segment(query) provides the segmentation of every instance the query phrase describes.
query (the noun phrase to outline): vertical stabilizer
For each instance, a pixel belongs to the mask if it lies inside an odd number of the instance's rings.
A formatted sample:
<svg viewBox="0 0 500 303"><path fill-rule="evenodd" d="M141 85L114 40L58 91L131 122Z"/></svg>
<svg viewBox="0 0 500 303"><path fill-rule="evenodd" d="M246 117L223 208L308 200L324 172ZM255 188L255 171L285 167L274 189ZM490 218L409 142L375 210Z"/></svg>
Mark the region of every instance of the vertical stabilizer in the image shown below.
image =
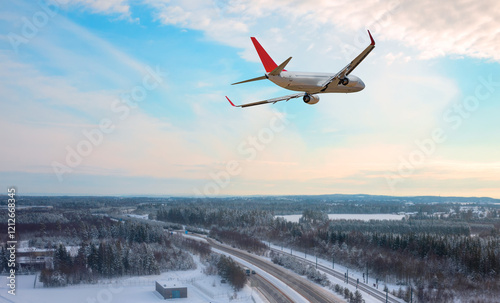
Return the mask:
<svg viewBox="0 0 500 303"><path fill-rule="evenodd" d="M251 39L255 47L263 65L267 73L268 73L274 70L277 66L277 65L269 55L260 44L255 37L251 37Z"/></svg>

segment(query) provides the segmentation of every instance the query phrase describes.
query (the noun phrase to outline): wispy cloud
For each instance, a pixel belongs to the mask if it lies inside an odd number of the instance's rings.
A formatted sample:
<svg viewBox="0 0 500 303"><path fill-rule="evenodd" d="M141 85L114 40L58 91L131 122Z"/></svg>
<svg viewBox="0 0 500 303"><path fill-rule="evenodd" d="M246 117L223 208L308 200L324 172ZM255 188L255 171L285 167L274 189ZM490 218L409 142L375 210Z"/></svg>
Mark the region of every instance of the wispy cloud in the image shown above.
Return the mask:
<svg viewBox="0 0 500 303"><path fill-rule="evenodd" d="M500 57L497 47L500 36L500 3L496 1L475 1L471 0L434 2L429 0L421 1L373 1L355 0L346 5L342 2L304 0L291 3L287 1L256 1L252 0L232 1L145 1L155 9L157 18L164 23L204 31L208 37L233 46L244 47L241 36L265 28L272 32L275 26L281 28L290 33L298 31L309 33L319 41L342 32L351 32L365 29L370 26L379 39L398 41L419 51L419 58L424 59L453 55L462 55L499 61ZM329 25L333 26L327 31L321 31ZM279 37L275 32L274 38Z"/></svg>
<svg viewBox="0 0 500 303"><path fill-rule="evenodd" d="M192 193L192 188L210 180L210 175L224 169L229 161L237 161L243 170L221 194L271 194L388 192L383 172L394 168L400 156L415 148L414 141L426 137L432 128L442 123L442 113L465 94L454 76L436 68L440 57L468 57L500 60L496 51L499 29L498 3L492 2L407 2L355 1L350 3L325 1L209 1L84 1L65 1L64 10L16 54L5 48L0 54L0 92L4 97L0 103L0 111L8 114L0 122L0 141L10 143L0 150L1 173L22 176L44 176L48 190L85 193L90 187L106 194L105 184L112 186L108 193L127 192L133 183L145 185L143 193ZM181 34L171 40L181 46L187 44L199 47L198 67L188 66L193 57L181 61L175 57L164 59L171 77L125 120L116 124L116 129L77 169L66 184L50 183L46 177L52 175L51 160L64 161L67 145L74 146L82 137L82 130L97 127L100 119L115 117L110 105L140 82L146 66L157 62L140 54L149 44L131 45L127 42L117 43L84 25L73 22L67 12L113 16L128 25L136 6L149 9L155 26L165 30L157 37L162 40L173 26ZM367 89L357 95L322 95L318 106L305 105L299 101L242 110L229 107L223 96L232 93L239 102L255 101L287 92L262 82L255 86L230 87L232 73L257 76L259 65L253 70L236 70L245 64L241 59L237 65L217 52L231 46L246 60L259 61L247 36L256 36L277 61L293 55L289 68L335 72L357 53L353 49L367 45L365 27L370 27L377 40L377 48L356 71L367 83ZM457 191L500 195L498 161L492 152L478 161L459 145L444 146L401 185L397 194L452 193L454 186ZM237 148L266 128L275 115L295 116L292 122L258 153L254 160L248 161ZM2 43L8 43L5 33L19 29L23 14L0 14L0 20L15 20L2 31ZM205 41L193 41L187 38L192 30L204 33ZM497 148L497 144L488 138L478 151ZM218 60L226 60L224 72L210 64ZM494 133L492 127L479 129L484 134ZM78 187L74 180L84 180L85 186ZM208 44L216 50L209 51L202 48ZM179 80L180 70L189 75ZM492 113L497 106L485 104Z"/></svg>
<svg viewBox="0 0 500 303"><path fill-rule="evenodd" d="M70 6L79 6L83 8L90 9L93 13L106 14L114 14L125 17L129 17L131 13L130 9L129 0L108 0L104 1L94 0L58 0L59 3Z"/></svg>

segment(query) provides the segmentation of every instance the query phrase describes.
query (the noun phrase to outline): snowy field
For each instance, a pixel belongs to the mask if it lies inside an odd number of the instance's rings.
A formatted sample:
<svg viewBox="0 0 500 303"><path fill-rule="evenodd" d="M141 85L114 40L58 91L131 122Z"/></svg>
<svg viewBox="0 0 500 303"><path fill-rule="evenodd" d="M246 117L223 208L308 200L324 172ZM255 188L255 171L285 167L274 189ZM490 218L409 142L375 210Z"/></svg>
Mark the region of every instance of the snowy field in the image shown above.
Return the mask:
<svg viewBox="0 0 500 303"><path fill-rule="evenodd" d="M360 220L364 221L377 220L402 220L406 215L392 214L328 214L329 219L334 220ZM282 216L274 216L277 217L281 217L290 222L298 222L302 215L284 215Z"/></svg>
<svg viewBox="0 0 500 303"><path fill-rule="evenodd" d="M79 285L57 288L41 288L41 283L37 282L34 289L35 275L23 275L17 276L16 291L16 296L8 295L6 283L0 284L0 303L14 303L93 303L137 303L167 302L155 291L155 281L158 280L172 284L188 286L188 298L168 300L174 302L199 303L203 302L222 303L230 302L253 303L260 303L264 302L256 291L247 286L235 295L232 287L227 284L220 284L220 276L208 276L202 273L202 266L195 256L198 266L197 270L168 272L158 275L135 277L127 277L107 280L95 285Z"/></svg>

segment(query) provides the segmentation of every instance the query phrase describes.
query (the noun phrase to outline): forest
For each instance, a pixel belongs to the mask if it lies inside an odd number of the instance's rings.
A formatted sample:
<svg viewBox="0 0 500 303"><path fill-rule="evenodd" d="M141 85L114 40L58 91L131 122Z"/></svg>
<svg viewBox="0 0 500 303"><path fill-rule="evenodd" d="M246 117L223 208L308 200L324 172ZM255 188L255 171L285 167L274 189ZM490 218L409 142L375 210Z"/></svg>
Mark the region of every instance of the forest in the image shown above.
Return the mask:
<svg viewBox="0 0 500 303"><path fill-rule="evenodd" d="M480 302L495 302L495 297L500 290L500 219L497 205L444 202L440 204L423 202L410 205L414 213L401 221L373 220L367 222L358 220L329 220L326 211L329 207L303 208L301 219L296 223L275 216L273 211L266 210L257 202L253 202L250 209L231 207L228 201L217 203L204 201L187 205L158 205L152 216L159 220L201 227L210 230L214 237L224 234L229 243L260 254L262 250L257 244L247 245L245 243L268 242L327 259L358 270L367 271L370 277L401 285L407 289L412 288L420 302L451 302L455 299L466 298L464 302L473 302L477 297L486 298ZM373 208L376 201L344 202L342 209L346 210L350 207ZM408 291L402 291L401 296L405 298ZM388 208L400 210L400 206L394 206ZM247 240L237 242L238 238Z"/></svg>
<svg viewBox="0 0 500 303"><path fill-rule="evenodd" d="M494 302L500 290L500 201L486 198L424 197L400 197L357 195L326 195L318 196L235 197L198 199L186 197L20 197L18 204L24 206L17 211L17 230L19 240L29 240L29 246L54 249L53 267L46 268L40 276L46 286L85 283L95 283L98 279L126 275L145 275L164 271L194 268L193 254L201 256L211 274L222 274L229 278L239 271L235 267L229 271L217 265L233 268L231 261L215 259L208 246L176 235L170 231L183 228L205 234L233 246L259 254L265 254L269 243L326 259L338 264L367 273L370 278L400 285L399 296L407 301L410 288L419 302ZM394 213L406 214L403 220L396 221L382 220L329 220L327 213L373 214ZM290 222L277 215L302 214L299 222ZM0 257L0 269L4 271L6 251L2 249ZM66 248L78 246L78 251L70 255ZM342 288L331 285L333 291L346 292ZM276 263L291 264L287 261L275 259ZM134 215L146 216L149 220L140 219ZM238 277L233 287L238 288Z"/></svg>
<svg viewBox="0 0 500 303"><path fill-rule="evenodd" d="M101 278L107 278L128 275L144 275L157 274L161 271L192 269L196 267L190 252L205 256L210 253L210 248L206 245L199 244L194 241L166 233L162 227L146 223L113 220L107 216L95 215L80 211L65 211L29 209L18 211L18 232L20 240L28 240L31 247L43 249L54 249L53 258L53 266L43 269L40 275L40 280L46 286L63 286L68 284L95 283ZM7 269L6 259L7 252L4 246L0 252L0 267L2 272ZM76 255L71 255L66 247L79 247ZM31 268L18 268L19 272L28 271Z"/></svg>

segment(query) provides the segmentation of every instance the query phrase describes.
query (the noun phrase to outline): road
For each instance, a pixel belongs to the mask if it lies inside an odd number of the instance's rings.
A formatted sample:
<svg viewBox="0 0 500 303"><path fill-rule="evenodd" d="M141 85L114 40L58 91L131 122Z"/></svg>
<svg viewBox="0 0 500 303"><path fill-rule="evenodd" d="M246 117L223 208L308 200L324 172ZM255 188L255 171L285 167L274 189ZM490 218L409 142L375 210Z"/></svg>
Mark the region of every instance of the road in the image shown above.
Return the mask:
<svg viewBox="0 0 500 303"><path fill-rule="evenodd" d="M271 303L294 303L294 301L281 291L277 288L270 282L259 274L251 275L249 279L252 286L261 292L264 297Z"/></svg>
<svg viewBox="0 0 500 303"><path fill-rule="evenodd" d="M359 283L358 288L359 290L368 294L378 300L385 303L386 301L386 293L379 290L371 287L363 283ZM317 269L325 272L330 275L342 280L346 280L345 279L344 273L342 273L320 264L319 263ZM388 296L388 303L400 303L404 301ZM299 257L292 255L293 256L304 262L315 266L315 262ZM290 253L284 252L280 250L276 249L271 249L277 253L290 255ZM349 279L349 284L355 286L356 286L356 279Z"/></svg>
<svg viewBox="0 0 500 303"><path fill-rule="evenodd" d="M295 274L291 273L287 270L279 266L277 266L268 261L262 259L258 257L233 248L218 244L214 240L207 238L208 243L213 247L219 250L235 256L250 263L280 280L301 295L311 303L338 303L345 302L337 297L332 293L329 292L317 285Z"/></svg>
<svg viewBox="0 0 500 303"><path fill-rule="evenodd" d="M259 267L264 270L266 268L271 270L265 270L295 290L305 298L312 302L345 302L341 300L318 286L298 276L294 277L282 269L269 262L264 261L256 257L228 247L217 244L215 241L193 233L192 235L198 236L207 240L209 244L216 248L237 256ZM358 284L358 289L370 295L381 302L386 302L386 294L378 289L375 289L362 283ZM344 273L339 272L325 266L318 264L318 269L342 280L344 280ZM404 303L404 301L388 296L388 303ZM293 302L288 297L284 298L278 295L280 298L278 302ZM300 258L303 262L315 265L315 263L306 259ZM353 279L349 279L349 284L356 286L356 281ZM277 252L282 253L290 255L290 254L277 249L271 249ZM268 295L272 296L273 290L268 288ZM261 277L263 279L274 288L276 287L270 282ZM316 289L322 293L315 294ZM129 219L137 219L135 218L126 218ZM287 277L286 282L284 277ZM302 288L295 288L298 286ZM284 294L280 291L283 296Z"/></svg>

